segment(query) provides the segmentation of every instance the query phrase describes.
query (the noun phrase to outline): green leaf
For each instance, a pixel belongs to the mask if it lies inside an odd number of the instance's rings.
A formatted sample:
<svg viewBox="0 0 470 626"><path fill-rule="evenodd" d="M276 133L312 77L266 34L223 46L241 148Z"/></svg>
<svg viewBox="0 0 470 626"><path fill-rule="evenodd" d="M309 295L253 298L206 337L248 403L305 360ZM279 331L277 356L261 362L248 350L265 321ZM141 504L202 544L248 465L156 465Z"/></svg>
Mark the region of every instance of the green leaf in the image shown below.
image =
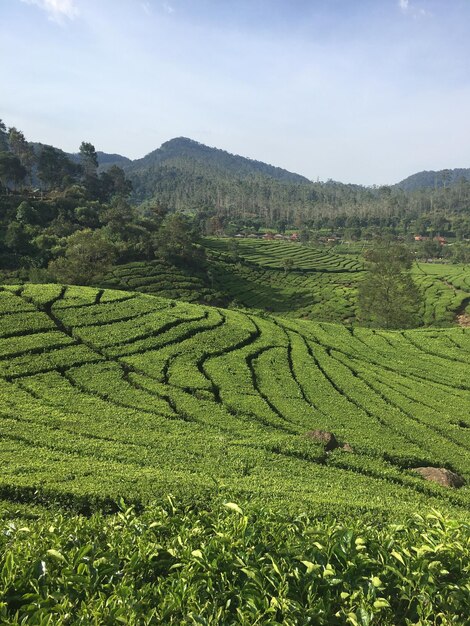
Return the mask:
<svg viewBox="0 0 470 626"><path fill-rule="evenodd" d="M384 598L380 597L373 603L374 608L378 608L378 609L382 608L386 608L390 607L390 605L388 601Z"/></svg>
<svg viewBox="0 0 470 626"><path fill-rule="evenodd" d="M226 508L237 513L241 515L243 515L243 511L236 503L230 502L228 502L224 504L225 508Z"/></svg>
<svg viewBox="0 0 470 626"><path fill-rule="evenodd" d="M360 621L359 623L363 626L369 626L369 625L371 621L371 617L368 611L362 607L360 607L357 612L357 616Z"/></svg>
<svg viewBox="0 0 470 626"><path fill-rule="evenodd" d="M391 555L395 557L398 561L404 565L405 565L405 562L401 554L394 550L391 553Z"/></svg>
<svg viewBox="0 0 470 626"><path fill-rule="evenodd" d="M355 626L359 626L359 622L358 622L355 614L353 613L349 613L347 617L347 621Z"/></svg>
<svg viewBox="0 0 470 626"><path fill-rule="evenodd" d="M320 565L313 563L309 561L301 561L301 563L305 565L307 569L307 572L305 573L309 574L320 569Z"/></svg>
<svg viewBox="0 0 470 626"><path fill-rule="evenodd" d="M65 562L66 562L66 560L64 556L58 551L54 549L49 549L46 554L60 561Z"/></svg>
<svg viewBox="0 0 470 626"><path fill-rule="evenodd" d="M12 552L8 552L2 569L2 576L6 578L8 578L11 574L13 570L14 566L14 559L13 554Z"/></svg>

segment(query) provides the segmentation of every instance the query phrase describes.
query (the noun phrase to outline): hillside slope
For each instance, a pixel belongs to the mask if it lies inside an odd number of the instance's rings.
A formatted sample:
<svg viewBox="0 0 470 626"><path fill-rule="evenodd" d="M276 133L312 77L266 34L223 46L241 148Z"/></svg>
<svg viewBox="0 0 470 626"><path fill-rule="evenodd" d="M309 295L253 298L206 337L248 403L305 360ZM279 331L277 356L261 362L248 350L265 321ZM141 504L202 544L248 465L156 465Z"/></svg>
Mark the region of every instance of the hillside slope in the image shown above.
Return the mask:
<svg viewBox="0 0 470 626"><path fill-rule="evenodd" d="M134 262L114 267L97 281L96 286L134 291L191 302L248 308L285 316L331 322L354 323L357 309L357 288L365 273L360 255L337 253L338 247L308 246L286 241L268 241L248 239L204 238L202 242L206 260L200 268L176 266L161 260ZM414 264L413 277L423 296L420 311L421 324L425 326L448 326L454 323L459 314L463 314L470 300L470 274L464 265L421 263Z"/></svg>
<svg viewBox="0 0 470 626"><path fill-rule="evenodd" d="M465 512L470 506L470 331L462 329L395 332L352 330L333 324L267 319L247 314L123 292L54 285L28 285L0 290L0 422L2 466L0 498L13 501L66 502L82 510L122 496L140 503L169 492L194 497L220 490L297 510L364 512L368 510L388 516L433 506ZM409 468L429 465L449 467L465 478L468 484L457 491L426 482ZM333 432L339 444L330 451L309 434L314 429Z"/></svg>
<svg viewBox="0 0 470 626"><path fill-rule="evenodd" d="M454 169L449 169L436 171L432 170L419 172L412 175L399 182L396 186L405 191L413 191L426 188L431 189L444 187L458 183L461 179L470 180L470 168L456 168Z"/></svg>
<svg viewBox="0 0 470 626"><path fill-rule="evenodd" d="M208 168L231 174L241 179L252 177L258 175L266 176L281 181L300 183L310 183L308 179L298 174L292 173L282 168L270 165L263 162L232 154L226 151L216 148L207 146L201 143L185 137L178 137L170 140L162 144L160 148L153 151L142 158L134 161L126 167L127 171L135 173L152 167L175 163L187 165L197 163Z"/></svg>

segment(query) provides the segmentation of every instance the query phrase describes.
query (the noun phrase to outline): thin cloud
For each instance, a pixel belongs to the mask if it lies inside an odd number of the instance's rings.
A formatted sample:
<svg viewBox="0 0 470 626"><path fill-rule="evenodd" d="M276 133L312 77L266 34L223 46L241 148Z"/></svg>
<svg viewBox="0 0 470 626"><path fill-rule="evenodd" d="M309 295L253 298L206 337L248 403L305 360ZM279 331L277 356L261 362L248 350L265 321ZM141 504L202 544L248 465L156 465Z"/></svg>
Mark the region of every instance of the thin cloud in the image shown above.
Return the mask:
<svg viewBox="0 0 470 626"><path fill-rule="evenodd" d="M72 20L76 18L79 14L79 10L75 5L73 0L21 0L23 3L36 6L45 11L48 15L48 19L59 23L63 22L64 18Z"/></svg>
<svg viewBox="0 0 470 626"><path fill-rule="evenodd" d="M169 14L171 14L175 13L175 9L171 4L167 2L163 2L162 6L165 11Z"/></svg>
<svg viewBox="0 0 470 626"><path fill-rule="evenodd" d="M432 13L429 12L423 8L417 8L415 5L411 4L410 0L398 0L398 4L400 9L401 9L402 13L406 14L414 18L419 18L432 17Z"/></svg>
<svg viewBox="0 0 470 626"><path fill-rule="evenodd" d="M141 2L141 6L143 10L146 14L150 16L151 15L151 11L150 4L148 1L143 1L145 2Z"/></svg>

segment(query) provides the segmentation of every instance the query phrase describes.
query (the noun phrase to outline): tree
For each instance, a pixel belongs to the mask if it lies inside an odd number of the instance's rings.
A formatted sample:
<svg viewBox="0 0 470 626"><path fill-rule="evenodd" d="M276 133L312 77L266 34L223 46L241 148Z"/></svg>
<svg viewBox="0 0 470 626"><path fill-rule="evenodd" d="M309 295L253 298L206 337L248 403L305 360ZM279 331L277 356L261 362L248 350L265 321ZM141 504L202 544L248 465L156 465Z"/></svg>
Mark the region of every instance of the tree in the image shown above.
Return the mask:
<svg viewBox="0 0 470 626"><path fill-rule="evenodd" d="M0 118L0 152L9 152L8 138L6 126L2 120Z"/></svg>
<svg viewBox="0 0 470 626"><path fill-rule="evenodd" d="M116 252L114 245L110 242L98 231L82 230L74 233L67 238L67 244L64 256L50 262L48 268L52 275L59 281L66 283L85 285L90 284L98 276L106 272L115 260Z"/></svg>
<svg viewBox="0 0 470 626"><path fill-rule="evenodd" d="M100 223L104 225L111 234L117 235L126 241L129 230L133 220L133 213L132 208L126 200L120 197L115 197L113 201L99 216Z"/></svg>
<svg viewBox="0 0 470 626"><path fill-rule="evenodd" d="M368 267L368 273L359 286L358 295L358 320L370 326L385 328L406 328L415 326L419 324L419 311L421 296L409 273L413 260L411 253L405 246L388 242L382 242L364 254Z"/></svg>
<svg viewBox="0 0 470 626"><path fill-rule="evenodd" d="M18 157L21 163L25 168L31 184L33 176L33 167L36 159L33 147L27 142L23 133L12 126L9 130L9 134L8 139L11 152Z"/></svg>
<svg viewBox="0 0 470 626"><path fill-rule="evenodd" d="M293 266L294 266L294 262L292 258L288 257L289 258L284 258L282 262L285 274L286 273L292 270Z"/></svg>
<svg viewBox="0 0 470 626"><path fill-rule="evenodd" d="M196 250L193 244L194 240L194 235L188 222L182 214L171 214L166 216L155 238L156 250L156 254L173 259L179 259L187 261L195 260L198 255Z"/></svg>
<svg viewBox="0 0 470 626"><path fill-rule="evenodd" d="M15 186L26 178L26 170L17 157L9 152L0 152L0 180L4 188L8 189L10 184Z"/></svg>
<svg viewBox="0 0 470 626"><path fill-rule="evenodd" d="M429 239L423 242L423 253L426 258L438 258L442 256L442 247L439 242Z"/></svg>
<svg viewBox="0 0 470 626"><path fill-rule="evenodd" d="M32 224L36 223L38 218L38 213L28 202L24 201L18 206L16 213L16 220L21 223L26 224Z"/></svg>
<svg viewBox="0 0 470 626"><path fill-rule="evenodd" d="M43 146L40 152L38 160L38 177L45 186L51 188L61 188L71 183L77 176L80 168L67 157L65 153L51 146Z"/></svg>
<svg viewBox="0 0 470 626"><path fill-rule="evenodd" d="M132 183L126 177L123 169L118 166L112 165L107 172L102 172L99 177L99 199L105 203L113 198L125 198L129 196L132 191Z"/></svg>
<svg viewBox="0 0 470 626"><path fill-rule="evenodd" d="M79 149L80 159L85 177L91 176L96 177L97 173L98 163L98 159L97 154L95 148L92 143L86 142L82 142Z"/></svg>
<svg viewBox="0 0 470 626"><path fill-rule="evenodd" d="M21 255L29 255L33 250L31 243L31 229L28 225L15 221L11 221L9 224L5 234L4 241L5 246L12 252Z"/></svg>
<svg viewBox="0 0 470 626"><path fill-rule="evenodd" d="M102 181L98 176L97 172L98 164L98 158L94 145L88 142L82 142L80 146L79 153L83 177L82 181L86 191L88 199L103 200L107 200L108 198L106 192L103 197L103 191L105 191L108 186L106 178Z"/></svg>

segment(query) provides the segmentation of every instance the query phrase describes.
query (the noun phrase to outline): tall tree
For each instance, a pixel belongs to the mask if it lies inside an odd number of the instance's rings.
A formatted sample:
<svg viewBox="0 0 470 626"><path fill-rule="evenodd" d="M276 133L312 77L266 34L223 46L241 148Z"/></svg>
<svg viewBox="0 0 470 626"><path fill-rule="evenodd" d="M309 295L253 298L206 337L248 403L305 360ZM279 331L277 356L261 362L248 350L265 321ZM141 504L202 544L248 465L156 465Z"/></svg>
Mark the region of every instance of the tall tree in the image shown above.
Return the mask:
<svg viewBox="0 0 470 626"><path fill-rule="evenodd" d="M8 140L7 129L5 124L0 118L0 152L7 152L9 149Z"/></svg>
<svg viewBox="0 0 470 626"><path fill-rule="evenodd" d="M0 181L5 189L8 190L11 185L14 187L25 179L27 173L25 168L21 163L18 157L10 152L0 152Z"/></svg>
<svg viewBox="0 0 470 626"><path fill-rule="evenodd" d="M108 201L114 197L127 198L132 191L132 182L126 178L124 170L118 166L112 165L107 172L102 172L99 177L100 197L101 201Z"/></svg>
<svg viewBox="0 0 470 626"><path fill-rule="evenodd" d="M60 282L84 285L90 284L96 276L105 273L112 264L116 257L116 251L114 245L97 230L93 231L87 229L73 233L67 239L67 245L64 256L49 263L48 269Z"/></svg>
<svg viewBox="0 0 470 626"><path fill-rule="evenodd" d="M95 177L97 176L98 160L97 154L95 148L93 144L88 142L82 142L79 149L80 160L82 165L85 177L91 176Z"/></svg>
<svg viewBox="0 0 470 626"><path fill-rule="evenodd" d="M80 168L67 157L65 153L51 146L43 146L40 152L38 160L38 176L45 186L51 188L57 188L65 186L73 181L77 175Z"/></svg>
<svg viewBox="0 0 470 626"><path fill-rule="evenodd" d="M35 153L33 147L27 141L23 133L14 127L9 128L8 140L11 152L18 157L22 165L26 168L27 174L31 184L33 176L33 168L35 161Z"/></svg>
<svg viewBox="0 0 470 626"><path fill-rule="evenodd" d="M366 261L368 265L368 273L359 286L358 301L358 319L369 326L392 329L413 327L419 324L419 311L421 296L409 273L413 260L411 253L405 246L389 242L383 242L365 253Z"/></svg>
<svg viewBox="0 0 470 626"><path fill-rule="evenodd" d="M187 219L182 214L170 214L165 217L155 238L156 249L154 254L175 260L198 261L200 256L194 244L196 238Z"/></svg>

